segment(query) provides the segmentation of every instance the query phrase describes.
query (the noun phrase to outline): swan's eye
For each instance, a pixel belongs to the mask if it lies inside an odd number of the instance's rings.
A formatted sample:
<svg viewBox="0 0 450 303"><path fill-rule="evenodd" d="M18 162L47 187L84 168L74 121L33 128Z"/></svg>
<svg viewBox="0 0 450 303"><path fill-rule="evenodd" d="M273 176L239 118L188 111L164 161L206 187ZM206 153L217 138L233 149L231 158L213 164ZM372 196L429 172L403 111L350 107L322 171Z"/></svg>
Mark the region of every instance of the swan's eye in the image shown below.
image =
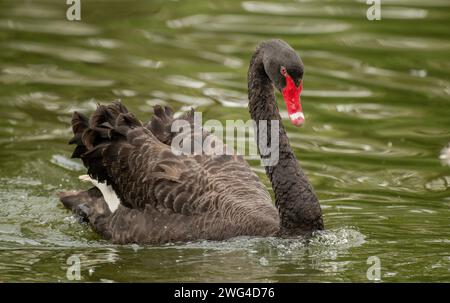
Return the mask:
<svg viewBox="0 0 450 303"><path fill-rule="evenodd" d="M287 74L287 71L285 67L283 66L281 66L280 71L280 73L284 76L288 75Z"/></svg>

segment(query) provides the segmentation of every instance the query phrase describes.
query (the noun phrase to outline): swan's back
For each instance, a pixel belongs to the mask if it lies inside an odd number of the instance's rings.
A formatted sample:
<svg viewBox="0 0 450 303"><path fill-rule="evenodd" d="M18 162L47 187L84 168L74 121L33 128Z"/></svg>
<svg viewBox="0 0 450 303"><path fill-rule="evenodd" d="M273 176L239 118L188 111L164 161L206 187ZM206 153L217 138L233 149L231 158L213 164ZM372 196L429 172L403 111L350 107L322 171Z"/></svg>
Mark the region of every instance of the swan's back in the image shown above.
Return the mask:
<svg viewBox="0 0 450 303"><path fill-rule="evenodd" d="M61 198L63 204L89 221L95 230L104 237L116 243L159 243L202 239L221 240L237 236L262 236L275 235L279 229L278 213L274 206L266 189L244 159L240 156L219 155L176 155L172 152L170 144L174 135L170 130L173 119L171 111L167 108L155 107L155 116L149 124L143 126L120 102L105 106L99 106L89 120L81 114L74 113L72 124L74 136L71 142L77 145L73 156L81 158L88 169L88 173L95 182L102 182L111 186L120 201L119 207L112 211L97 189L73 193L62 193ZM192 115L188 113L183 118L192 121Z"/></svg>

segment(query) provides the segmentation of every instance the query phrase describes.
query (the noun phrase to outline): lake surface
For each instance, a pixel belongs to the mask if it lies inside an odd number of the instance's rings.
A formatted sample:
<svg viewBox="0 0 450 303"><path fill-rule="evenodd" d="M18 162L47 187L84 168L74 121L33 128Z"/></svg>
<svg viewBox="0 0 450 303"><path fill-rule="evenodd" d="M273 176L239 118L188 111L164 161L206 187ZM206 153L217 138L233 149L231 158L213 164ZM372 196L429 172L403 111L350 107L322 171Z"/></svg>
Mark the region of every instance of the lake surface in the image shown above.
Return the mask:
<svg viewBox="0 0 450 303"><path fill-rule="evenodd" d="M0 9L0 281L67 281L68 257L80 256L82 281L191 281L368 282L372 256L380 260L382 282L450 281L450 166L438 157L450 139L450 2L442 0L415 1L397 0L382 1L382 21L367 21L365 1L295 1L277 2L241 1L82 1L81 21L67 21L65 1L32 1L2 0ZM307 123L301 130L285 123L292 146L320 198L327 231L312 238L308 244L301 240L240 238L222 242L201 242L160 246L112 245L100 238L63 208L56 197L57 191L87 187L76 178L85 171L80 162L69 160L73 148L66 143L71 138L70 120L72 111L92 112L97 104L119 99L142 120L150 119L154 104L168 104L178 112L193 107L203 112L204 119L247 119L246 74L251 54L259 42L273 37L287 40L300 54L306 66L302 101ZM265 184L270 186L257 161L250 162Z"/></svg>

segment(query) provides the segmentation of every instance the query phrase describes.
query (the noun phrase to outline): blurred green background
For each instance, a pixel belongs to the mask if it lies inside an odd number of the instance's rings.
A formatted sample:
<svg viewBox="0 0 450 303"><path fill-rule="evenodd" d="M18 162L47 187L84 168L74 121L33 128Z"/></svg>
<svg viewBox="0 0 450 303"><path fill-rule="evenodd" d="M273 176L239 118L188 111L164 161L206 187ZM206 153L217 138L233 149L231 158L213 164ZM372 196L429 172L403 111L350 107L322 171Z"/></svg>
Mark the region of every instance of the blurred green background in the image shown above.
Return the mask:
<svg viewBox="0 0 450 303"><path fill-rule="evenodd" d="M363 1L105 1L81 0L81 21L67 21L65 1L44 1L0 0L0 281L66 281L67 258L74 254L81 255L82 281L256 281L327 282L356 281L367 282L368 256L378 256L381 262L381 280L385 282L404 281L450 281L450 168L439 160L440 151L450 140L450 38L450 2L442 0L382 0L381 21L368 21L365 14L369 6ZM71 112L75 110L90 113L97 104L119 99L143 120L151 118L152 104L168 104L179 112L191 107L203 112L205 119L247 119L246 73L251 55L258 43L269 38L283 38L299 52L306 66L302 101L307 123L301 130L285 123L292 146L315 188L322 203L327 231L313 238L309 246L300 240L260 239L241 238L223 242L202 242L154 247L132 245L116 246L104 241L60 206L55 194L60 190L87 188L76 177L85 172L80 162L69 160L72 148L68 146ZM271 191L259 161L251 161L252 166Z"/></svg>

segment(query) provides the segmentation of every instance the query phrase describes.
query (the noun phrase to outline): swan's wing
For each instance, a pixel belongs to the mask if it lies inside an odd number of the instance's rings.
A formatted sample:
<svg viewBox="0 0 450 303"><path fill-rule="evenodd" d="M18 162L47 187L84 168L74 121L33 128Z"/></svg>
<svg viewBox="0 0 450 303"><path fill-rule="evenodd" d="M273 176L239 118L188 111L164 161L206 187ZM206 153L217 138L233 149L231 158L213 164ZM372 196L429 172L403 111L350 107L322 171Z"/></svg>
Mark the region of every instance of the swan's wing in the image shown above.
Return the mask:
<svg viewBox="0 0 450 303"><path fill-rule="evenodd" d="M75 134L74 142L78 144L77 150L87 150L80 156L88 169L88 174L99 182L105 182L113 188L123 205L129 208L144 209L147 205L166 213L179 213L188 215L217 210L221 208L231 212L253 207L255 203L271 207L267 191L242 157L234 156L213 156L203 155L191 156L175 155L167 144L161 142L149 129L145 127L119 103L107 106L100 106L92 116L89 122L82 116L75 113L72 124ZM81 136L75 131L83 131Z"/></svg>
<svg viewBox="0 0 450 303"><path fill-rule="evenodd" d="M195 113L193 108L190 110L182 114L177 118L174 117L173 111L170 107L157 105L153 107L154 111L154 114L151 120L145 124L145 127L150 130L155 137L161 142L167 145L171 145L173 139L177 136L181 134L182 132L187 133L187 130L174 126L174 123L183 121L185 125L189 125L190 130L190 134L194 140L194 131L199 131L201 134L201 139L203 140L211 134L203 129L196 129L194 121Z"/></svg>
<svg viewBox="0 0 450 303"><path fill-rule="evenodd" d="M151 120L147 123L146 123L145 127L151 131L159 141L169 146L175 134L171 130L171 126L175 119L174 114L171 108L166 106L162 107L158 105L153 106L154 114ZM187 112L180 117L180 119L185 119L193 123L193 115L192 110L189 112Z"/></svg>

